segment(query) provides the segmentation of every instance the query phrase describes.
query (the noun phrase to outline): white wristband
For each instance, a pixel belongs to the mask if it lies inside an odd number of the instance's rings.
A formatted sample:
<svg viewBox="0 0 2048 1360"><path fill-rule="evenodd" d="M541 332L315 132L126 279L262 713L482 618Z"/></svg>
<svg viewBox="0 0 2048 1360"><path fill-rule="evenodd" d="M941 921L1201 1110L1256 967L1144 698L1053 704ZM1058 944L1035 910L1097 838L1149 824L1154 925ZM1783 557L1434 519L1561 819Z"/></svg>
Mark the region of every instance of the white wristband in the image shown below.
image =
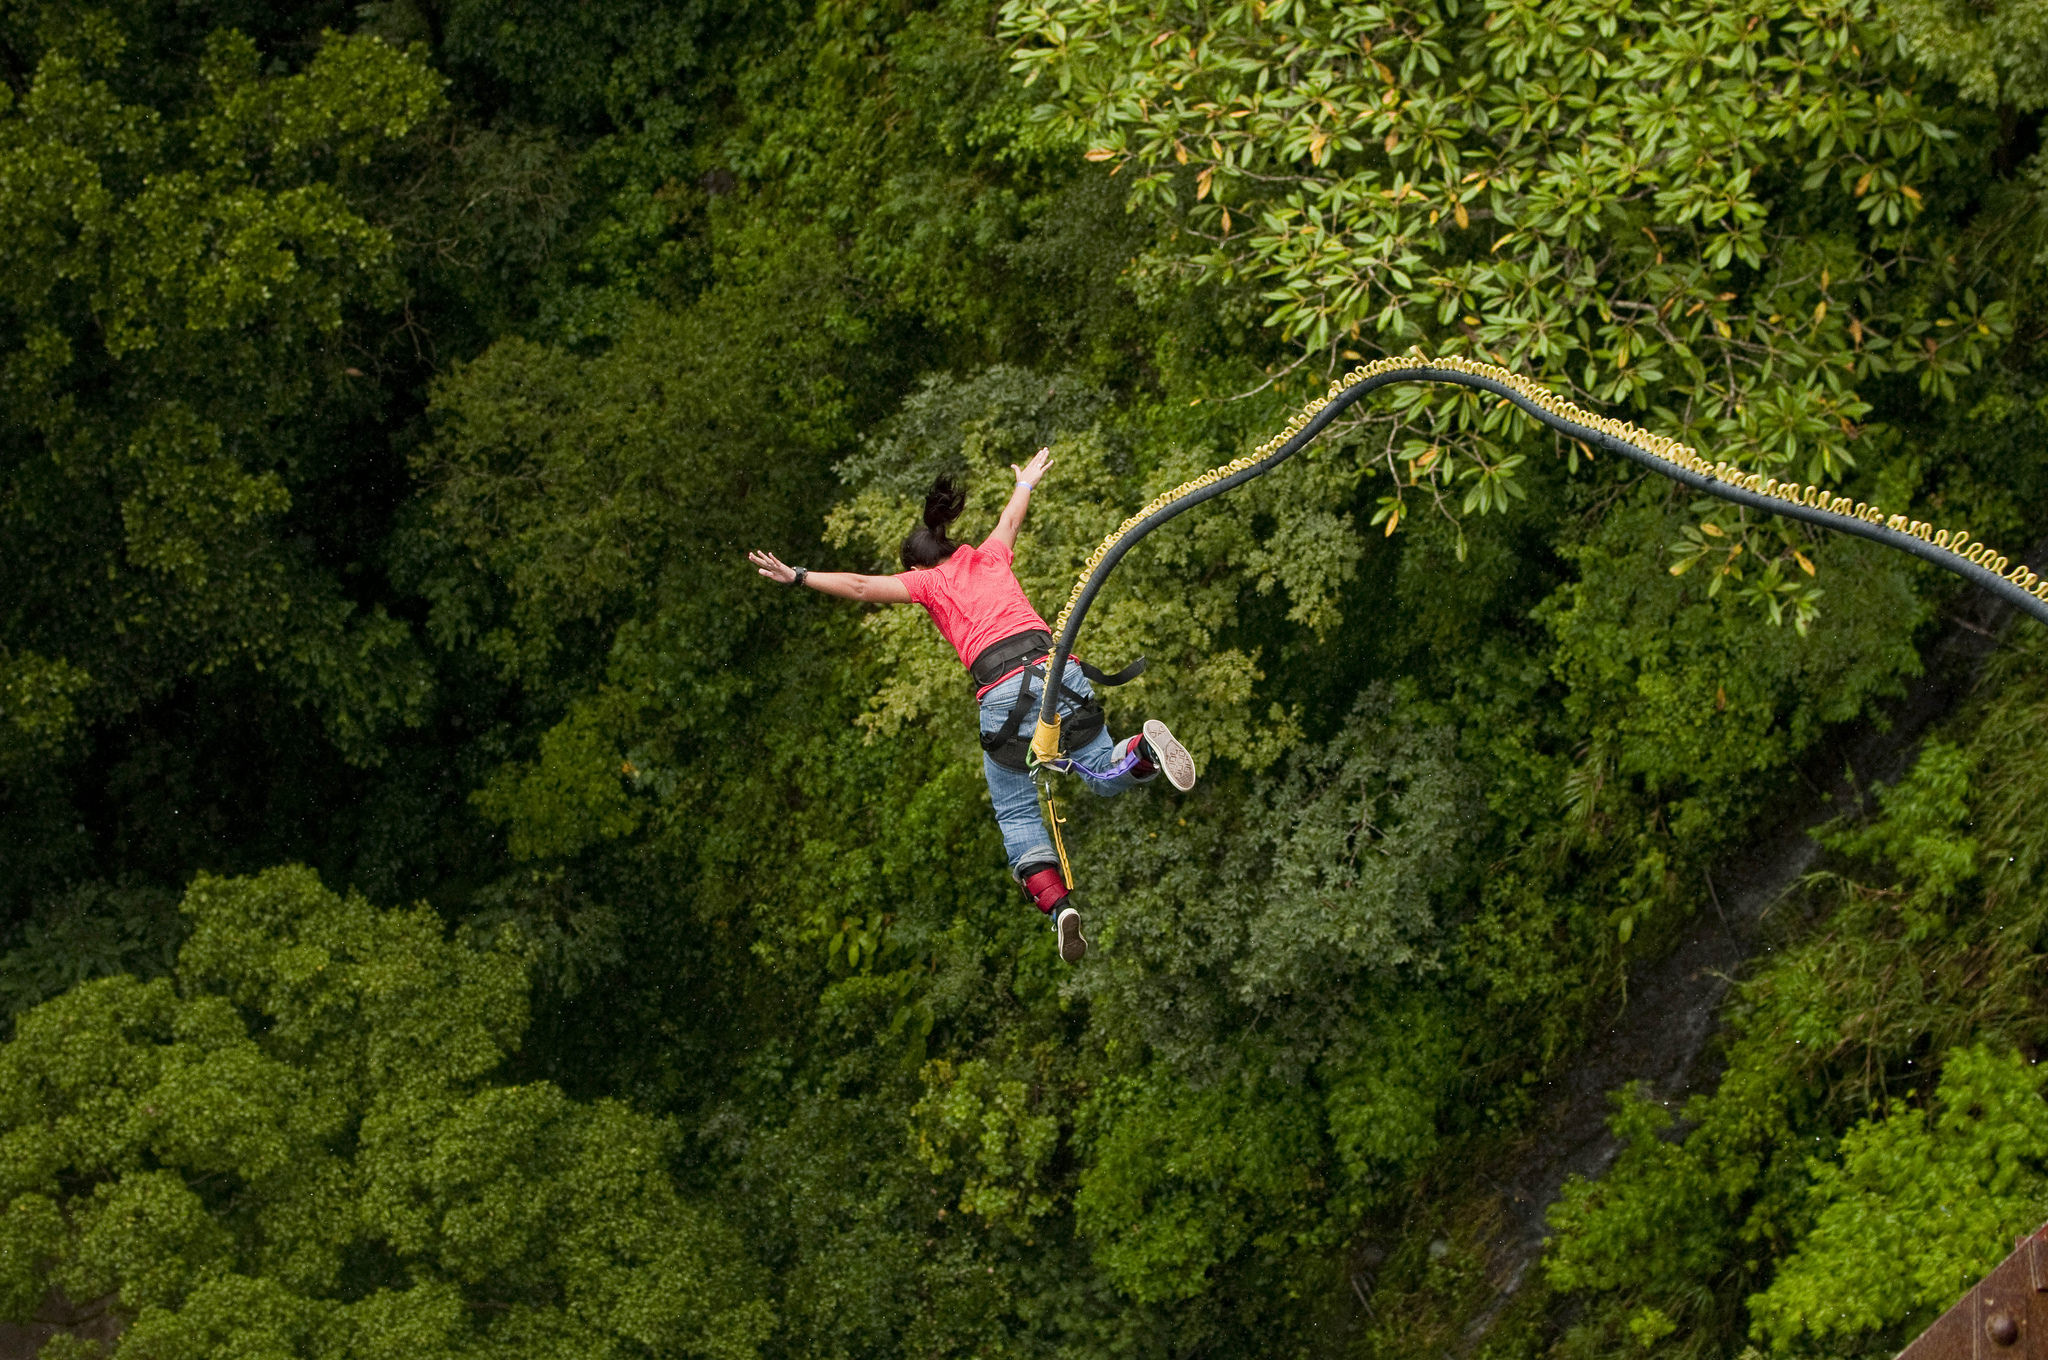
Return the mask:
<svg viewBox="0 0 2048 1360"><path fill-rule="evenodd" d="M1036 483L1021 476L1016 479L1016 484L1027 489L1035 490Z"/></svg>

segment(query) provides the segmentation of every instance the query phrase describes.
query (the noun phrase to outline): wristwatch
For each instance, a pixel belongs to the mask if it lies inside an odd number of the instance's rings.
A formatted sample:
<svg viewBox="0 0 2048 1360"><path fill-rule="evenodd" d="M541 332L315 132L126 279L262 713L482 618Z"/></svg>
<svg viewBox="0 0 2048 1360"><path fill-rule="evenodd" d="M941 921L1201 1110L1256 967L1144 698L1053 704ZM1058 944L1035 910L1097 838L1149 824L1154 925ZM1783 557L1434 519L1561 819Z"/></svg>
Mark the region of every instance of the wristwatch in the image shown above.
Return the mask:
<svg viewBox="0 0 2048 1360"><path fill-rule="evenodd" d="M801 587L804 585L809 569L802 567L793 568L794 573L792 583L793 586Z"/></svg>

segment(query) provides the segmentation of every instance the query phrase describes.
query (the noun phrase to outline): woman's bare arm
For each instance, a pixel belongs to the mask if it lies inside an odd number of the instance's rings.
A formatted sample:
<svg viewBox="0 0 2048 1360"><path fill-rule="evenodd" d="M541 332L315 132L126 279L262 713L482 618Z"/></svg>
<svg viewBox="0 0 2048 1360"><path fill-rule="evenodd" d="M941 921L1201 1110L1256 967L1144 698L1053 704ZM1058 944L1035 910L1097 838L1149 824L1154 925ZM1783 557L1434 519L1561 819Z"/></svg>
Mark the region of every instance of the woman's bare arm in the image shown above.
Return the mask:
<svg viewBox="0 0 2048 1360"><path fill-rule="evenodd" d="M1015 539L1021 527L1035 486L1050 466L1051 458L1049 448L1042 448L1021 468L1011 465L1017 478L1016 485L990 538L1001 543L1014 554Z"/></svg>
<svg viewBox="0 0 2048 1360"><path fill-rule="evenodd" d="M803 584L823 593L860 602L877 603L909 603L911 598L903 583L895 576L878 576L838 572L806 571ZM753 551L747 555L763 576L780 584L790 584L796 581L796 572L770 553Z"/></svg>
<svg viewBox="0 0 2048 1360"><path fill-rule="evenodd" d="M876 603L908 603L912 600L907 589L897 577L892 575L879 576L833 572L807 572L804 584L823 593L861 602Z"/></svg>

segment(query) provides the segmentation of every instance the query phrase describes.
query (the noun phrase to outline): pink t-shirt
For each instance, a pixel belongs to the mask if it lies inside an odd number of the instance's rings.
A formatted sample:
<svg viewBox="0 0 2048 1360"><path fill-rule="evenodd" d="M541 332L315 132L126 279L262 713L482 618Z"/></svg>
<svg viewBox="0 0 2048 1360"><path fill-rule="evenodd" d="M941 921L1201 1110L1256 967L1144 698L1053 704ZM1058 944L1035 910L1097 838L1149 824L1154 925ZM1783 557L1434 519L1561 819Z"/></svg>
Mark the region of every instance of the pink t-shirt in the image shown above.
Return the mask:
<svg viewBox="0 0 2048 1360"><path fill-rule="evenodd" d="M973 660L990 644L1030 630L1050 631L1021 588L1011 568L1014 553L1006 546L992 537L978 546L961 545L941 566L904 572L898 577L912 600L926 609L944 638L955 647L963 666L971 667Z"/></svg>

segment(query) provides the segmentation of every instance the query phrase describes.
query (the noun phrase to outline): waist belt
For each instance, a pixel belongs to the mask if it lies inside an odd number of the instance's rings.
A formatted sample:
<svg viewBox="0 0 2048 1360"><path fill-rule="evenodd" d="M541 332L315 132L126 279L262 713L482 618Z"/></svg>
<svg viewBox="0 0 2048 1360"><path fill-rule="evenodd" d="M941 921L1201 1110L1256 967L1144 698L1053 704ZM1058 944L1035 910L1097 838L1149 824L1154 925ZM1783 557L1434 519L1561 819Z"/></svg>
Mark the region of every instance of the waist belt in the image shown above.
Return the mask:
<svg viewBox="0 0 2048 1360"><path fill-rule="evenodd" d="M983 649L969 666L972 686L976 693L1021 667L1041 661L1049 655L1052 641L1050 633L1043 630L1028 630L1000 640ZM1144 657L1140 657L1115 673L1106 673L1080 658L1071 658L1092 684L1113 687L1124 684L1142 674L1148 665Z"/></svg>
<svg viewBox="0 0 2048 1360"><path fill-rule="evenodd" d="M999 640L984 648L969 665L973 688L977 693L1019 667L1050 654L1052 638L1049 632L1042 630L1028 630Z"/></svg>

